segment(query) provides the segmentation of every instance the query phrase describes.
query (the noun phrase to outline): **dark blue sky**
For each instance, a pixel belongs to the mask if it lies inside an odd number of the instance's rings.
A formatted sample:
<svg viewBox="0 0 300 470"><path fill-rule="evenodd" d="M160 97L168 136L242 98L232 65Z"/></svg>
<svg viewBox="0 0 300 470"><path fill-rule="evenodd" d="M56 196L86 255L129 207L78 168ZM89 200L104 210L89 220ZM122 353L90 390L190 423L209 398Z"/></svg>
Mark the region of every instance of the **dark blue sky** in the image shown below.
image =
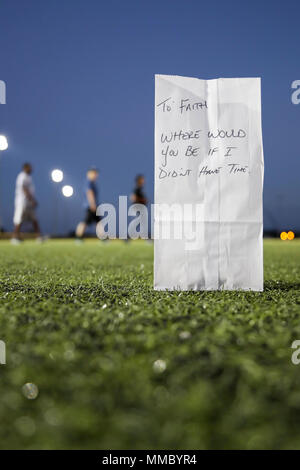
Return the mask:
<svg viewBox="0 0 300 470"><path fill-rule="evenodd" d="M154 73L171 74L204 78L261 76L262 80L262 103L265 164L265 225L271 228L275 223L282 228L300 228L300 105L291 104L291 82L300 78L299 59L300 29L300 1L242 1L114 0L0 0L0 41L1 49L0 78L7 84L7 105L0 105L0 131L9 137L10 149L2 154L0 163L1 201L1 215L6 228L12 227L14 182L21 165L26 160L33 162L35 184L40 205L39 213L44 231L52 231L54 191L48 175L54 167L62 168L66 174L65 183L74 185L75 195L70 201L60 196L60 230L70 228L82 217L82 189L85 170L90 165L97 165L101 171L101 198L103 202L116 202L119 194L130 194L135 172L144 172L147 179L147 192L152 199L153 191Z"/></svg>

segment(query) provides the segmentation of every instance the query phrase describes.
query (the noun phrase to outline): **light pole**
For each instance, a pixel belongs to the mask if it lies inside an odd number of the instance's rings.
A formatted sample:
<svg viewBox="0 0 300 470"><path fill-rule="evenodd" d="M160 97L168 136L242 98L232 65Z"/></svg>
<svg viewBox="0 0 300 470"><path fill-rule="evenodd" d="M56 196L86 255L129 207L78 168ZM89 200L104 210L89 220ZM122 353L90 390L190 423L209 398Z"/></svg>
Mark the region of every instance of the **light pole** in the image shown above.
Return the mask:
<svg viewBox="0 0 300 470"><path fill-rule="evenodd" d="M8 147L8 142L6 136L2 135L0 135L0 158L1 156L1 152L6 150ZM0 214L0 232L2 231L2 227L1 216ZM1 211L1 205L0 207L0 213ZM0 204L1 202L1 197L0 199Z"/></svg>
<svg viewBox="0 0 300 470"><path fill-rule="evenodd" d="M62 193L64 197L69 198L73 196L74 191L73 187L69 185L66 185L62 187ZM66 208L65 216L64 219L66 223L67 226L68 224L68 209Z"/></svg>
<svg viewBox="0 0 300 470"><path fill-rule="evenodd" d="M57 235L58 215L58 197L57 193L56 188L54 188L53 195L53 236ZM54 169L51 173L51 178L54 183L59 183L63 181L64 175L62 170L58 169Z"/></svg>

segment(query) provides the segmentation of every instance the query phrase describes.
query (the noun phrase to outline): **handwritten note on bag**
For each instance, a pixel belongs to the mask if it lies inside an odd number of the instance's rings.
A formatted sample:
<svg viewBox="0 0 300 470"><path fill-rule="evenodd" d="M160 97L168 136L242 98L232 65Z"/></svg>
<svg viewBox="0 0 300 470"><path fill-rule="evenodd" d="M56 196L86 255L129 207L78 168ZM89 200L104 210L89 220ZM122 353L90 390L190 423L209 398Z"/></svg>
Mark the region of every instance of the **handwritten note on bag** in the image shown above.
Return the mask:
<svg viewBox="0 0 300 470"><path fill-rule="evenodd" d="M209 80L175 76L155 75L155 204L154 225L155 245L154 268L154 288L158 290L233 290L237 289L263 291L262 210L263 168L263 149L262 145L260 78L233 78Z"/></svg>

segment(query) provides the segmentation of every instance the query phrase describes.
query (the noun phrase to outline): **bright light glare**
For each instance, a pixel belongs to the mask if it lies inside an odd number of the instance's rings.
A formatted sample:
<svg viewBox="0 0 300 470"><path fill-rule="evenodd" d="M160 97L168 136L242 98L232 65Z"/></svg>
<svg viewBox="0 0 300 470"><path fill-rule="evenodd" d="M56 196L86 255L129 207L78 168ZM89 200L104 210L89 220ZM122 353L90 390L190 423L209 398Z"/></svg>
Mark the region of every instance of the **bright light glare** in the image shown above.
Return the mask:
<svg viewBox="0 0 300 470"><path fill-rule="evenodd" d="M68 185L64 185L66 186L63 186L62 190L62 194L66 197L70 197L72 196L74 191L73 192L73 187Z"/></svg>
<svg viewBox="0 0 300 470"><path fill-rule="evenodd" d="M281 240L285 241L286 239L287 241L288 236L289 235L285 232L281 232L280 236Z"/></svg>
<svg viewBox="0 0 300 470"><path fill-rule="evenodd" d="M52 171L51 175L52 181L59 183L60 182L63 180L63 172L61 170L57 169L56 169Z"/></svg>
<svg viewBox="0 0 300 470"><path fill-rule="evenodd" d="M293 231L289 231L287 234L288 241L289 240L293 240L295 237L295 235Z"/></svg>
<svg viewBox="0 0 300 470"><path fill-rule="evenodd" d="M3 151L7 149L8 148L8 144L7 139L4 135L0 135L0 151Z"/></svg>

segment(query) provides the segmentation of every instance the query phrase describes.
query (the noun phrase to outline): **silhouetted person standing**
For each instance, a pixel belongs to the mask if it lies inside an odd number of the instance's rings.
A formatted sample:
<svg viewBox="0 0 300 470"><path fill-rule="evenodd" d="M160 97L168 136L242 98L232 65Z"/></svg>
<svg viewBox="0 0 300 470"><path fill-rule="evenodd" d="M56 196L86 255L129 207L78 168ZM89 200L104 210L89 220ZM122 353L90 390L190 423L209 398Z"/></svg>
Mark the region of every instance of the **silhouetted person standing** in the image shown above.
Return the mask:
<svg viewBox="0 0 300 470"><path fill-rule="evenodd" d="M141 174L140 174L136 176L135 181L136 184L132 194L130 198L133 203L138 204L142 204L147 205L147 199L144 190L145 179L143 175Z"/></svg>

